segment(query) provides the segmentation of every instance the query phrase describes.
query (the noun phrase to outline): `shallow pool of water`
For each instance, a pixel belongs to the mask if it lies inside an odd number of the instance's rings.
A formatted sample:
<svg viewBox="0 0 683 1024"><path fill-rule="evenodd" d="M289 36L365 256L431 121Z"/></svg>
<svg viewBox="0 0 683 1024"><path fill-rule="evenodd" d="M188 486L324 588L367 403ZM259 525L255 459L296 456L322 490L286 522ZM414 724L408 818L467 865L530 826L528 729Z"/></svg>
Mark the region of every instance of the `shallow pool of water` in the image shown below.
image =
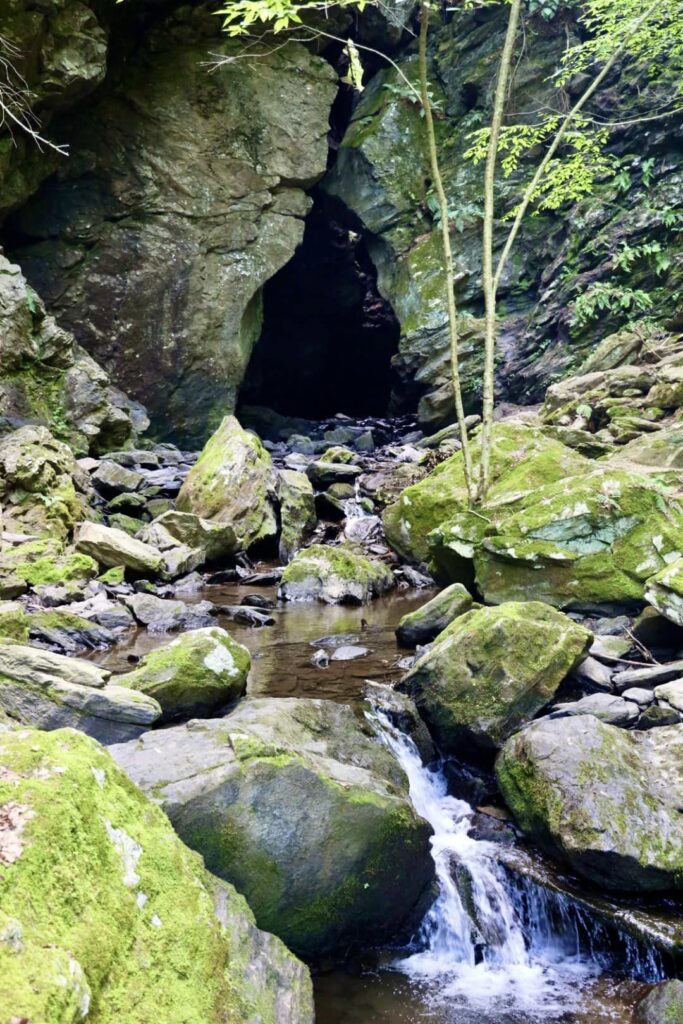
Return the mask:
<svg viewBox="0 0 683 1024"><path fill-rule="evenodd" d="M411 653L397 646L394 630L403 615L418 608L434 595L435 589L396 591L366 606L331 606L315 603L279 603L271 613L276 621L274 626L255 628L239 624L224 616L218 615L214 621L250 650L253 660L247 692L252 696L315 697L346 702L360 699L365 678L386 683L397 681L404 672L398 663ZM131 671L130 655L140 657L156 647L169 643L177 634L135 630L113 649L93 654L92 659L115 672ZM217 605L238 605L246 595L255 593L275 599L277 588L229 585L209 587L195 595L181 595L188 602L206 599ZM314 641L348 634L349 641L368 648L368 655L352 661L331 661L326 669L313 665L311 659L319 645L333 654L334 642L317 645Z"/></svg>
<svg viewBox="0 0 683 1024"><path fill-rule="evenodd" d="M649 986L637 982L604 976L588 981L584 980L576 986L574 1009L561 1006L553 1011L551 991L536 1000L536 1010L531 1006L505 1009L506 995L493 989L487 999L479 988L477 996L468 998L466 992L458 995L414 982L395 971L379 971L357 976L340 970L315 977L316 1024L633 1024L633 1007L648 991Z"/></svg>

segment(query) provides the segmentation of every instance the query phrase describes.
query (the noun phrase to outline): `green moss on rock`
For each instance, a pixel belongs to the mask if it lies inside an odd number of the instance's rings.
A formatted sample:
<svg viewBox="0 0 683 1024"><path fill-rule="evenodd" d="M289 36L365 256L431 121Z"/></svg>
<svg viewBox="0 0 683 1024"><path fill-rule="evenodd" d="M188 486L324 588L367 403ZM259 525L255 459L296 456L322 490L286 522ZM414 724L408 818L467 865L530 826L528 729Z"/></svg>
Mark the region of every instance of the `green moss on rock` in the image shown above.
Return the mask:
<svg viewBox="0 0 683 1024"><path fill-rule="evenodd" d="M554 696L559 685L586 651L591 641L591 634L566 616L539 602L511 602L500 606L476 609L458 617L441 633L430 650L419 659L401 683L401 687L414 697L435 739L443 750L461 756L468 751L476 756L490 756L513 732L532 719Z"/></svg>
<svg viewBox="0 0 683 1024"><path fill-rule="evenodd" d="M496 771L501 791L522 830L570 866L577 874L600 886L619 891L653 891L683 888L683 825L678 806L683 777L683 725L667 726L643 732L629 732L602 722L590 714L562 719L541 719L508 740L497 760Z"/></svg>
<svg viewBox="0 0 683 1024"><path fill-rule="evenodd" d="M393 575L387 566L380 562L369 559L349 544L336 547L324 545L313 545L297 553L283 573L279 593L281 598L291 601L318 600L328 604L338 603L362 604L390 590L394 584Z"/></svg>
<svg viewBox="0 0 683 1024"><path fill-rule="evenodd" d="M231 887L209 876L197 854L191 853L174 834L166 816L151 804L96 743L70 729L49 733L21 730L0 732L0 751L4 770L0 786L0 803L7 821L0 887L0 1006L10 1007L13 1015L45 1024L75 1024L86 1016L95 1024L155 1024L237 1024L254 1019L281 1024L280 1000L291 1001L293 1022L308 1024L312 1021L311 987L305 968L274 938L259 934L244 900Z"/></svg>
<svg viewBox="0 0 683 1024"><path fill-rule="evenodd" d="M510 421L494 425L492 456L492 484L485 508L480 511L485 517L483 524L532 499L537 488L583 471L589 462L559 442L545 436L539 428L518 422ZM425 561L429 554L429 534L467 509L462 452L439 464L426 478L403 491L396 502L387 508L383 518L387 538L397 552L411 561ZM475 467L479 458L479 441L476 437L472 445Z"/></svg>
<svg viewBox="0 0 683 1024"><path fill-rule="evenodd" d="M185 633L166 646L158 648L146 655L136 670L116 678L117 684L141 691L156 700L162 708L164 721L200 714L210 714L240 697L245 691L251 659L248 649L234 640L227 631L216 626Z"/></svg>
<svg viewBox="0 0 683 1024"><path fill-rule="evenodd" d="M194 513L202 518L233 526L240 547L246 549L259 541L275 535L277 528L274 506L276 479L270 457L258 437L242 429L235 417L229 416L224 418L219 427L206 444L198 460L186 478L177 500L178 511Z"/></svg>
<svg viewBox="0 0 683 1024"><path fill-rule="evenodd" d="M643 603L646 580L683 551L683 502L648 477L619 470L600 469L538 489L532 504L500 522L496 531L485 537L475 556L477 584L488 601L499 602L533 596L561 608L589 608L609 604L636 606Z"/></svg>

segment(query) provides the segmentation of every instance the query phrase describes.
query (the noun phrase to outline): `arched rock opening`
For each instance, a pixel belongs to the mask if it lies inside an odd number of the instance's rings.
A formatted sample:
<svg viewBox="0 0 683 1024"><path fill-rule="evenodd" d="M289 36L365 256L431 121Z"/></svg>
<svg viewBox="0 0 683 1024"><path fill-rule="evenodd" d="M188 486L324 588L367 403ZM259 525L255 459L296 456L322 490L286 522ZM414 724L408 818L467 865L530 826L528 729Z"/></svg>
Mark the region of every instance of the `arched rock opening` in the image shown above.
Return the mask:
<svg viewBox="0 0 683 1024"><path fill-rule="evenodd" d="M313 207L307 218L304 239L291 260L265 286L263 292L263 325L240 394L240 406L266 406L282 414L319 419L341 412L351 416L384 416L400 403L399 384L390 362L398 349L400 329L392 308L378 293L375 269L368 254L362 227L342 203L315 189Z"/></svg>

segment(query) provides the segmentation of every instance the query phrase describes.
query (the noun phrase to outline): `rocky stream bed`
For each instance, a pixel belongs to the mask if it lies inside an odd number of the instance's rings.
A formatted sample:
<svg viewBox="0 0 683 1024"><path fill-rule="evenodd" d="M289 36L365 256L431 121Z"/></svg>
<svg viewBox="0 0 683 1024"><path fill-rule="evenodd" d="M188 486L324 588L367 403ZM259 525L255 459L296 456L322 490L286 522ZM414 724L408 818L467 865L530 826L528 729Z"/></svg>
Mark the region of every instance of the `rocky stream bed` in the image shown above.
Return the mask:
<svg viewBox="0 0 683 1024"><path fill-rule="evenodd" d="M416 72L416 4L403 0L330 13L331 38L271 43L228 39L211 3L176 0L0 0L0 97L31 104L40 128L62 153L0 120L0 1024L683 1024L683 347L681 341L681 159L675 47L653 84L616 62L585 110L606 129L604 176L524 220L497 289L496 409L487 500L468 501L460 432L455 425L442 238L420 107L403 88ZM454 250L462 395L475 470L481 459L483 338L481 169L465 157L474 133L489 121L508 5L445 5L429 26L427 73ZM526 3L507 112L522 125L573 100L582 75L555 88L563 53L583 33L575 4ZM497 212L513 200L532 165L524 160L496 191ZM364 51L364 91L349 85L347 36ZM509 229L502 216L493 228L496 255Z"/></svg>
<svg viewBox="0 0 683 1024"><path fill-rule="evenodd" d="M79 764L95 756L75 738L84 732L104 744L120 767L165 811L182 841L201 854L211 874L245 896L260 928L277 935L313 966L317 1020L323 1024L399 1021L497 1023L631 1021L634 1005L680 966L683 948L679 897L683 642L671 578L675 564L675 497L651 477L638 479L656 500L630 507L628 472L606 470L541 431L533 414L514 410L496 429L510 496L492 500L491 517L521 502L520 482L536 493L539 473L560 477L534 509L551 508L568 472L593 473L607 500L593 513L579 500L556 517L552 543L577 550L584 603L567 573L556 577L557 602L548 603L548 573L501 604L476 603L492 579L488 563L472 574L473 537L463 544L462 517L431 532L432 563L404 559L408 545L422 546L445 493L457 486L459 440L453 427L429 439L409 419L299 421L254 409L243 413L265 440L227 418L201 454L162 445L75 459L44 430L24 426L0 442L7 477L0 613L0 701L7 721L48 731L71 726ZM304 1020L306 995L298 980L299 1011L281 1011L291 980L265 988L274 1021ZM133 886L143 842L106 819ZM650 603L640 614L621 568L628 559L639 561ZM16 837L5 861L20 855L23 820L15 802L5 832ZM620 542L636 548L596 568L593 549L612 552ZM599 580L612 599L598 607L591 590ZM55 500L35 505L31 480ZM162 928L157 881L151 926ZM145 917L149 879L135 897ZM60 753L39 743L40 763ZM57 541L53 515L65 530ZM515 550L507 562L526 565Z"/></svg>

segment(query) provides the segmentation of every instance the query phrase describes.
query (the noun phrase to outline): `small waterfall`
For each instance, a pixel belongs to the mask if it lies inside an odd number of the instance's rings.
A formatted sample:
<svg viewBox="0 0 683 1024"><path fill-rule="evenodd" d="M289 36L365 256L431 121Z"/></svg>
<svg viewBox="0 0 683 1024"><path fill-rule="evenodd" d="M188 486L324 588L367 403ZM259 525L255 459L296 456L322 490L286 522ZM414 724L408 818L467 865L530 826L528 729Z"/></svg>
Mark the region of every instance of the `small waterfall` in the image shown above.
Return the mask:
<svg viewBox="0 0 683 1024"><path fill-rule="evenodd" d="M382 737L406 772L415 809L433 828L432 848L439 893L423 922L412 951L394 962L394 968L424 985L426 997L479 1012L476 1021L507 1020L506 1013L512 1013L515 1020L544 1021L577 1007L587 986L610 964L604 951L611 942L607 930L572 905L570 901L524 879L511 879L496 858L496 844L469 837L474 810L465 802L448 795L445 774L425 766L412 739L397 729L383 713L377 712L371 716ZM628 937L623 937L623 960L629 974L655 981L664 975L658 956Z"/></svg>

